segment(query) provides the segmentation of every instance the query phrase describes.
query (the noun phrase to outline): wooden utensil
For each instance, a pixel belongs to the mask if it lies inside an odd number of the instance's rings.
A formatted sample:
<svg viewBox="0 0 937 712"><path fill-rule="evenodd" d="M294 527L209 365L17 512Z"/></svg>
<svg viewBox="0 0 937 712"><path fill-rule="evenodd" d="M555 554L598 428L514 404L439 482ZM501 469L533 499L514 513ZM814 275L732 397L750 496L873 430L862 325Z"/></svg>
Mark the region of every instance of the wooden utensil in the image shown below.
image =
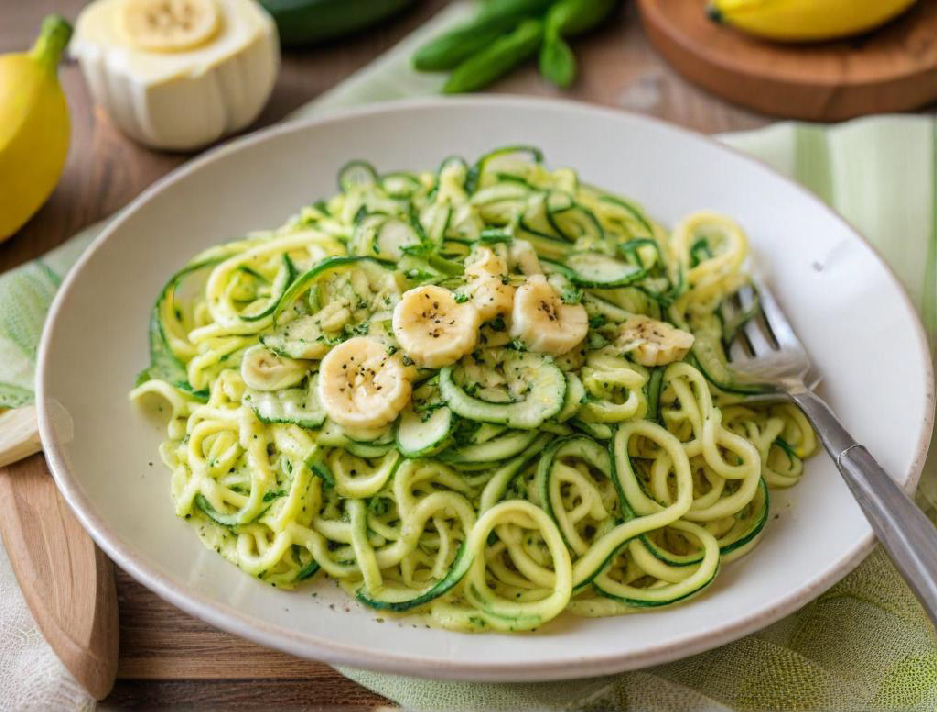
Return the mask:
<svg viewBox="0 0 937 712"><path fill-rule="evenodd" d="M94 543L60 495L41 455L35 409L30 406L0 414L0 532L21 590L40 630L59 658L80 684L96 699L104 699L111 689L116 676L118 659L118 608L113 565Z"/></svg>
<svg viewBox="0 0 937 712"><path fill-rule="evenodd" d="M869 34L841 41L812 44L779 44L760 40L709 20L705 12L705 0L637 0L646 31L661 54L686 78L726 99L768 114L815 121L839 121L867 114L913 110L937 99L937 19L937 2L920 2L897 20Z"/></svg>

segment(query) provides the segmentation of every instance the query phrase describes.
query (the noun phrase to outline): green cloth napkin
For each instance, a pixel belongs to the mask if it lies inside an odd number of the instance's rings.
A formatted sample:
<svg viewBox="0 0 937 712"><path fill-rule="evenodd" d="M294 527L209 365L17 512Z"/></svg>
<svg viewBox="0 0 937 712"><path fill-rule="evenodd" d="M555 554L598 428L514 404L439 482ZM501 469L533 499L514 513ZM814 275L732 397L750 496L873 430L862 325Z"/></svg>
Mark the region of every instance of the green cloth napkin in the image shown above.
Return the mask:
<svg viewBox="0 0 937 712"><path fill-rule="evenodd" d="M875 550L853 573L809 605L768 628L726 646L670 664L594 679L548 683L496 684L433 682L343 668L344 674L407 708L433 710L532 710L573 709L690 711L733 710L937 710L937 647L931 627L915 599L880 548ZM760 131L721 137L724 141L763 160L818 193L869 238L901 278L923 317L932 341L937 331L937 125L931 116L870 118L830 128L782 123ZM44 316L62 276L101 227L94 226L43 258L0 277L0 406L15 407L31 400L33 364ZM408 58L416 44L466 17L470 6L453 4L414 35L332 91L298 112L294 117L318 114L368 102L429 95L439 92L443 78L411 71ZM937 501L937 456L935 452L926 466L918 499L932 512Z"/></svg>

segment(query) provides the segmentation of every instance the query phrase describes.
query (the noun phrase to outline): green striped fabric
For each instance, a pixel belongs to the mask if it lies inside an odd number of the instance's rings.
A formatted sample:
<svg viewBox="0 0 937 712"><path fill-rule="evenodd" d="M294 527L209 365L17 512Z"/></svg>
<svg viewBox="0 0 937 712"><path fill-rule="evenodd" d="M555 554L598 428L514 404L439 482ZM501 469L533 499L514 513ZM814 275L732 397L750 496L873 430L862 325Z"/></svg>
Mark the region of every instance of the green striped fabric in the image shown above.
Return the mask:
<svg viewBox="0 0 937 712"><path fill-rule="evenodd" d="M99 226L93 226L43 257L0 276L0 408L15 408L32 402L34 364L44 319L56 291L64 276L99 230Z"/></svg>
<svg viewBox="0 0 937 712"><path fill-rule="evenodd" d="M344 674L410 709L481 709L518 710L565 709L693 711L727 710L937 710L937 645L923 611L879 548L856 571L805 608L758 633L712 651L663 666L603 678L557 683L499 684L433 682L345 669ZM866 234L903 281L925 320L931 339L937 335L937 126L930 116L873 118L830 128L782 123L760 131L722 137L726 142L761 159L813 190ZM33 365L43 318L60 279L101 227L94 226L44 258L0 276L0 407L15 407L31 401ZM440 91L441 78L413 73L407 60L415 44L466 16L467 7L456 3L413 37L298 114L303 117L372 101L431 95ZM922 481L919 500L932 511L937 498L937 457L929 458Z"/></svg>

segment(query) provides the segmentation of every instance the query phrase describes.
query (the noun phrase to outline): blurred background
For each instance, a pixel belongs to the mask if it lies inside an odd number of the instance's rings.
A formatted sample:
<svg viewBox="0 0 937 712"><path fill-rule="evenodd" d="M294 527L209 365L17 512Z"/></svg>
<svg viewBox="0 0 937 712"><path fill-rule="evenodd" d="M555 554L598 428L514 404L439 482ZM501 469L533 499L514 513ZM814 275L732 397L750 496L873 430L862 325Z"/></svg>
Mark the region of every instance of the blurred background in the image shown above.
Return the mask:
<svg viewBox="0 0 937 712"><path fill-rule="evenodd" d="M707 133L756 127L767 122L767 118L723 102L679 77L654 50L641 27L636 6L631 1L619 4L601 26L575 41L580 76L569 90L560 90L541 79L532 60L489 87L495 91L569 98L645 112ZM41 254L82 228L120 209L153 181L184 161L186 156L153 151L133 142L121 133L93 101L76 62L66 59L58 74L68 102L72 121L72 144L62 176L47 205L0 250L0 268L8 268ZM447 5L446 0L416 0L409 8L369 29L309 47L284 50L279 74L268 103L251 129L274 123L372 61ZM82 0L0 0L0 54L24 50L31 45L45 16L56 11L72 22L86 3Z"/></svg>

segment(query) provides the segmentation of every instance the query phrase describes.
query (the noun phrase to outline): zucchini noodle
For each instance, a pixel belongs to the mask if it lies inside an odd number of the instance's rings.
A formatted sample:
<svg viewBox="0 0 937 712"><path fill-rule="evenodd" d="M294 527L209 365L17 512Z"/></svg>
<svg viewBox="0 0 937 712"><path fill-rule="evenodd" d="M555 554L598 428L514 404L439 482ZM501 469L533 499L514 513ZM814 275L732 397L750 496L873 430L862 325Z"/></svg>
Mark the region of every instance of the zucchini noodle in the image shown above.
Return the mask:
<svg viewBox="0 0 937 712"><path fill-rule="evenodd" d="M573 169L548 169L534 147L499 148L470 165L458 158L447 158L436 171L377 173L367 162L355 161L340 170L338 194L304 208L282 227L205 250L170 278L155 303L149 326L150 365L141 375L130 399L153 402L168 419L160 454L170 472L175 513L190 522L207 547L270 586L289 589L331 576L366 607L395 614L419 615L434 626L469 632L535 630L562 613L606 617L679 603L705 590L725 563L753 550L768 520L771 489L795 486L817 443L804 414L788 403L752 403L744 397L765 388L734 373L728 352L748 321L758 317L758 303L742 305L737 293L748 285L746 233L732 219L713 213L692 214L669 233L631 201L583 183ZM408 343L398 335L423 327Z"/></svg>

